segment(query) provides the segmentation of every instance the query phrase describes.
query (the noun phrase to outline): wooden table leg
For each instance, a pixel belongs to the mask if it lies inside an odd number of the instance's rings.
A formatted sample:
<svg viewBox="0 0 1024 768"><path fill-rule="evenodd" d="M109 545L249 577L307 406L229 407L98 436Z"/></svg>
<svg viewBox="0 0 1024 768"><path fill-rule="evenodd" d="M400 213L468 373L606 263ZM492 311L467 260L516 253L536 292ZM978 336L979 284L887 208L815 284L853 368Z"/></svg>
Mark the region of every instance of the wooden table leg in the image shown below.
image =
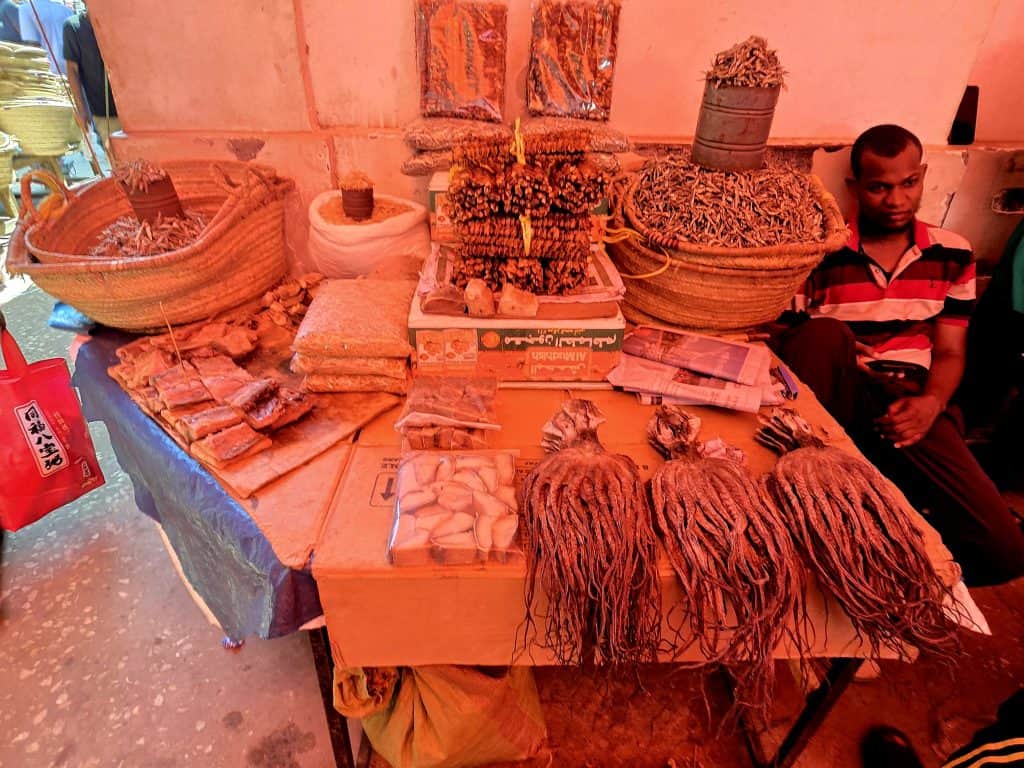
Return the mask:
<svg viewBox="0 0 1024 768"><path fill-rule="evenodd" d="M741 725L753 766L757 768L788 768L793 765L852 680L863 659L838 658L829 660L829 666L824 677L818 686L806 696L805 704L774 755L770 757L766 755L757 734L753 730L747 718L741 717Z"/></svg>
<svg viewBox="0 0 1024 768"><path fill-rule="evenodd" d="M309 631L310 643L316 670L335 761L337 768L356 768L346 719L335 709L333 701L333 664L326 627Z"/></svg>

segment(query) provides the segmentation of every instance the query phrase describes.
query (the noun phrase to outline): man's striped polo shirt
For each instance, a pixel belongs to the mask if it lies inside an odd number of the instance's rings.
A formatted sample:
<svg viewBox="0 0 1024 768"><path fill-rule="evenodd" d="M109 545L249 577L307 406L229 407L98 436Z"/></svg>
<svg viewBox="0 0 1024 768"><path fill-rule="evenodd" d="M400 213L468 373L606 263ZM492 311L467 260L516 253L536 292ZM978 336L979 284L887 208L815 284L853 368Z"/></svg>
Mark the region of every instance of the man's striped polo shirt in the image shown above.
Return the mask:
<svg viewBox="0 0 1024 768"><path fill-rule="evenodd" d="M848 323L858 340L873 349L874 358L930 366L934 323L945 323L966 326L974 309L976 294L975 266L970 245L964 238L946 230L915 221L913 229L914 241L889 276L863 251L854 218L851 235L846 247L828 255L812 274L795 300L795 309L808 312L812 317L832 317Z"/></svg>

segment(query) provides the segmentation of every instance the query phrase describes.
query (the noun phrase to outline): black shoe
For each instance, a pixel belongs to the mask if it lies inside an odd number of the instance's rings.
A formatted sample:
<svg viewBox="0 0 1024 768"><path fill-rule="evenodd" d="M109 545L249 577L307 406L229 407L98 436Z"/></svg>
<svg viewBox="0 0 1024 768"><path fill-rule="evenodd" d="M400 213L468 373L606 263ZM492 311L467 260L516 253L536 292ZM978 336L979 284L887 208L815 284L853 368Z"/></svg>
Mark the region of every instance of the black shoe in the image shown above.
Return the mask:
<svg viewBox="0 0 1024 768"><path fill-rule="evenodd" d="M862 764L864 768L923 768L923 765L905 734L898 730L887 726L882 726L871 729L863 739L861 743Z"/></svg>

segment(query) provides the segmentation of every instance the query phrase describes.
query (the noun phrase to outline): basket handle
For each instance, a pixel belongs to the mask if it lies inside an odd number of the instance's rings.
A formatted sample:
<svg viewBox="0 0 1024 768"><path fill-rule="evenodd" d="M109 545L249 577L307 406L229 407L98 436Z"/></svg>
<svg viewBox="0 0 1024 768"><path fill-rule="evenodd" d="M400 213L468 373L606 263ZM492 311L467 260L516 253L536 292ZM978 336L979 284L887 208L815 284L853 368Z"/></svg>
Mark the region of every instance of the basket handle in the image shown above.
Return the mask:
<svg viewBox="0 0 1024 768"><path fill-rule="evenodd" d="M63 181L48 171L41 169L35 169L25 174L21 180L21 193L20 216L22 220L29 224L33 223L38 219L49 221L55 220L61 216L70 203L76 199L77 195L66 187ZM50 189L52 194L45 199L37 209L32 201L31 186L32 181L37 181ZM52 196L60 194L59 201Z"/></svg>

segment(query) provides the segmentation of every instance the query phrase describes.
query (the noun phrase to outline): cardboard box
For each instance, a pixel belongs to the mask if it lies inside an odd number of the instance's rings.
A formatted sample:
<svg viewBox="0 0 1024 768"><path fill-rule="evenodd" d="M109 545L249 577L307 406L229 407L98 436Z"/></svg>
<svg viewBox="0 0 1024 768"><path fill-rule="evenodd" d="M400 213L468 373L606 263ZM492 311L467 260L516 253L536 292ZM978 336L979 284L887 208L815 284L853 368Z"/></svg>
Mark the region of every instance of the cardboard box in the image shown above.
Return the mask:
<svg viewBox="0 0 1024 768"><path fill-rule="evenodd" d="M501 381L584 382L602 381L620 360L626 322L620 312L612 318L582 320L490 319L461 316L424 315L414 300L409 319L410 342L413 347L414 374L476 375L496 378Z"/></svg>
<svg viewBox="0 0 1024 768"><path fill-rule="evenodd" d="M428 205L431 240L438 243L453 243L458 241L455 231L454 223L449 217L447 209L447 194L449 175L447 171L434 173L430 180L428 188Z"/></svg>

